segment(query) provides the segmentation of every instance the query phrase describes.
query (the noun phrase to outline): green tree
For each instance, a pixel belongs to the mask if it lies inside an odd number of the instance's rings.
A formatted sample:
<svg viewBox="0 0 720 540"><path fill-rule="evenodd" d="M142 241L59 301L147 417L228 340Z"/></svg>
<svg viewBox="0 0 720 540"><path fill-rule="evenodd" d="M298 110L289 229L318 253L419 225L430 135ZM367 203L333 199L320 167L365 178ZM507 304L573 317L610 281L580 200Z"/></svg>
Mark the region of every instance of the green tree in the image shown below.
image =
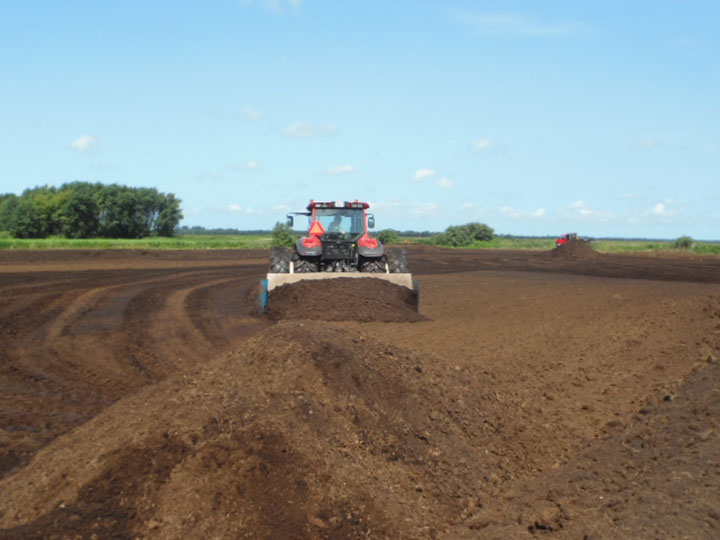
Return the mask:
<svg viewBox="0 0 720 540"><path fill-rule="evenodd" d="M5 194L0 196L0 231L10 232L14 227L17 214L17 207L19 203L19 197L14 194Z"/></svg>
<svg viewBox="0 0 720 540"><path fill-rule="evenodd" d="M468 229L468 232L473 236L474 240L489 241L493 239L494 235L494 229L483 223L474 222L468 224L464 226Z"/></svg>
<svg viewBox="0 0 720 540"><path fill-rule="evenodd" d="M467 227L461 226L449 226L445 232L438 235L435 239L436 243L453 247L465 247L470 245L474 240L473 236Z"/></svg>
<svg viewBox="0 0 720 540"><path fill-rule="evenodd" d="M471 245L475 240L486 241L491 240L494 236L494 230L485 224L479 223L470 223L460 226L450 226L442 233L434 237L433 241L437 244L455 247L465 247Z"/></svg>
<svg viewBox="0 0 720 540"><path fill-rule="evenodd" d="M283 223L277 222L272 231L271 236L271 245L274 247L294 247L296 240L296 236L289 225Z"/></svg>
<svg viewBox="0 0 720 540"><path fill-rule="evenodd" d="M100 223L100 236L114 238L141 238L149 235L151 225L147 202L147 193L138 191L128 187L113 184L102 188L98 195L98 202L100 209L99 219Z"/></svg>
<svg viewBox="0 0 720 540"><path fill-rule="evenodd" d="M57 220L58 216L58 210L61 203L61 196L56 187L44 186L25 190L20 198L28 202L33 206L35 211L33 219L39 219L39 229L36 237L44 237L61 233L61 223Z"/></svg>
<svg viewBox="0 0 720 540"><path fill-rule="evenodd" d="M65 237L74 238L93 238L98 235L99 227L99 206L96 199L96 187L91 184L78 183L74 185L61 188L63 196L62 202L58 212L58 219L62 224L62 233Z"/></svg>
<svg viewBox="0 0 720 540"><path fill-rule="evenodd" d="M693 243L693 239L689 236L682 236L674 241L673 246L676 249L681 249L686 250L691 248Z"/></svg>
<svg viewBox="0 0 720 540"><path fill-rule="evenodd" d="M154 234L162 236L172 236L182 216L179 199L172 194L158 193L156 188L134 188L114 184L105 186L99 183L71 182L58 188L46 186L25 190L20 197L10 194L0 196L0 230L4 230L17 237L44 237L50 235L61 235L72 238L108 237L113 238L139 238Z"/></svg>
<svg viewBox="0 0 720 540"><path fill-rule="evenodd" d="M16 238L42 238L46 236L43 231L43 218L41 214L37 209L31 200L27 199L21 198L17 205L15 217L12 225L9 231L12 236Z"/></svg>
<svg viewBox="0 0 720 540"><path fill-rule="evenodd" d="M400 241L400 236L397 230L391 229L385 229L377 232L377 239L382 243L387 245L396 243Z"/></svg>
<svg viewBox="0 0 720 540"><path fill-rule="evenodd" d="M181 201L175 197L173 193L167 194L161 193L158 197L158 214L154 226L154 232L159 236L164 236L168 237L173 236L177 227L183 216L180 206Z"/></svg>

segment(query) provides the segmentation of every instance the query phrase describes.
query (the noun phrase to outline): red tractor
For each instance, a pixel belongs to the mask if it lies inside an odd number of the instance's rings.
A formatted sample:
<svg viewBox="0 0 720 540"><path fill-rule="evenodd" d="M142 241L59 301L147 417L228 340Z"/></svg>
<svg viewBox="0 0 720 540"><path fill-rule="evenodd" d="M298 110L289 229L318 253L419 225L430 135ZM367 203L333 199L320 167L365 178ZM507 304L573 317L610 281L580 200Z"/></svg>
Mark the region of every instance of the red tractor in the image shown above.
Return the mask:
<svg viewBox="0 0 720 540"><path fill-rule="evenodd" d="M555 243L556 247L565 244L570 240L577 240L578 238L577 233L569 233L561 235L559 238L556 239Z"/></svg>
<svg viewBox="0 0 720 540"><path fill-rule="evenodd" d="M294 212L287 215L287 225L292 228L295 215L307 216L309 223L308 235L298 239L294 248L272 247L270 257L270 267L266 279L262 281L259 302L260 312L264 311L267 306L269 292L277 287L307 280L342 278L371 278L385 280L418 292L418 285L414 283L408 269L405 251L398 248L386 248L380 241L368 235L368 229L374 227L374 216L366 212L369 207L368 203L356 201L348 202L318 202L311 199L306 212Z"/></svg>
<svg viewBox="0 0 720 540"><path fill-rule="evenodd" d="M270 273L356 272L371 273L409 273L404 250L396 248L387 248L377 239L370 237L368 229L374 227L374 216L366 212L369 207L368 203L356 201L348 202L318 202L311 199L306 212L295 212L287 215L287 226L293 226L294 222L293 215L303 215L309 217L309 226L308 235L297 240L294 250L286 248L273 248L271 254Z"/></svg>

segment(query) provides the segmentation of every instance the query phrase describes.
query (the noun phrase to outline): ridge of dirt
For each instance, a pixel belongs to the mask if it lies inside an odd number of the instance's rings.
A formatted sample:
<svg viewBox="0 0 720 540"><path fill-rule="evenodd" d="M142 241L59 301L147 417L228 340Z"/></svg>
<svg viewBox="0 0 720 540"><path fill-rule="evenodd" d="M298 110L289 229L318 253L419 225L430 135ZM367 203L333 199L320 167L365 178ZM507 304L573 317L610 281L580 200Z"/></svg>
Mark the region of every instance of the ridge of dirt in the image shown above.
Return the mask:
<svg viewBox="0 0 720 540"><path fill-rule="evenodd" d="M551 256L559 258L580 259L596 259L602 255L593 249L587 241L580 239L568 239L565 243L561 244L550 251Z"/></svg>
<svg viewBox="0 0 720 540"><path fill-rule="evenodd" d="M490 390L491 381L476 377L472 391L465 376L446 369L434 369L431 360L368 338L362 334L283 321L250 339L242 350L224 356L197 373L178 375L129 397L39 452L32 465L0 482L0 538L55 537L101 533L107 537L177 538L184 537L285 538L365 538L371 531L376 538L426 538L451 515L459 515L490 470L502 469L505 458L477 447L477 440L487 439L488 447L504 447L505 434L497 430L499 407ZM518 468L534 451L521 445L512 451ZM439 382L458 388L452 396L443 392ZM488 392L476 392L481 384L487 384Z"/></svg>
<svg viewBox="0 0 720 540"><path fill-rule="evenodd" d="M418 311L418 295L416 291L376 278L334 278L325 280L309 280L283 285L270 291L266 316L273 321L284 319L298 319L332 321L389 322L416 322L426 320Z"/></svg>

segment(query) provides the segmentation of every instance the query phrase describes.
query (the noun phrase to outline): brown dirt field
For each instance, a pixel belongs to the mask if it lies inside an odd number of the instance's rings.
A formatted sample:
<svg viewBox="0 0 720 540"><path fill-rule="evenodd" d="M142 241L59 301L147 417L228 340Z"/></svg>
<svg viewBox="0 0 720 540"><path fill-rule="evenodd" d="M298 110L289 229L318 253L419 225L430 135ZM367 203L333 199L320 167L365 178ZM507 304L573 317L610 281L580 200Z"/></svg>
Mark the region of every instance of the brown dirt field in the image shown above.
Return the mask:
<svg viewBox="0 0 720 540"><path fill-rule="evenodd" d="M334 278L329 280L317 281L307 281L281 286L270 292L266 312L267 318L273 321L296 319L331 321L388 322L417 322L425 319L418 311L418 295L416 291L375 278L353 279Z"/></svg>
<svg viewBox="0 0 720 540"><path fill-rule="evenodd" d="M420 311L425 320L387 323L386 310L403 304L373 289L374 303L351 311L357 319L324 321L297 316L258 319L246 302L266 269L266 251L151 252L144 251L0 252L0 539L41 538L442 538L720 538L720 257L606 255L592 252L470 251L408 246L409 264L421 286ZM339 290L317 301L316 312L335 297ZM356 290L344 300L357 304Z"/></svg>

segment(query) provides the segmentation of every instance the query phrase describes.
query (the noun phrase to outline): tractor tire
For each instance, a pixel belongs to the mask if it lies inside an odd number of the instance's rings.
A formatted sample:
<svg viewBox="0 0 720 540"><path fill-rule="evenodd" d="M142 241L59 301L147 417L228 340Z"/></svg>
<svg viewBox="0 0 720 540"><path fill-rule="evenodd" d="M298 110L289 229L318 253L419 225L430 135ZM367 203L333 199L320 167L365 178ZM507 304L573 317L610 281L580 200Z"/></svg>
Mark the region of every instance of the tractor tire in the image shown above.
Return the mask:
<svg viewBox="0 0 720 540"><path fill-rule="evenodd" d="M293 253L289 248L283 247L272 247L270 255L270 273L290 273L290 262L292 261Z"/></svg>
<svg viewBox="0 0 720 540"><path fill-rule="evenodd" d="M294 269L294 273L311 273L319 271L319 265L317 261L313 259L309 258L302 257L295 253L293 257Z"/></svg>
<svg viewBox="0 0 720 540"><path fill-rule="evenodd" d="M409 268L407 262L406 254L404 250L400 248L387 248L386 251L387 261L390 273L409 273Z"/></svg>
<svg viewBox="0 0 720 540"><path fill-rule="evenodd" d="M361 258L359 265L360 272L367 273L386 273L386 264L385 257L378 257L376 258Z"/></svg>

